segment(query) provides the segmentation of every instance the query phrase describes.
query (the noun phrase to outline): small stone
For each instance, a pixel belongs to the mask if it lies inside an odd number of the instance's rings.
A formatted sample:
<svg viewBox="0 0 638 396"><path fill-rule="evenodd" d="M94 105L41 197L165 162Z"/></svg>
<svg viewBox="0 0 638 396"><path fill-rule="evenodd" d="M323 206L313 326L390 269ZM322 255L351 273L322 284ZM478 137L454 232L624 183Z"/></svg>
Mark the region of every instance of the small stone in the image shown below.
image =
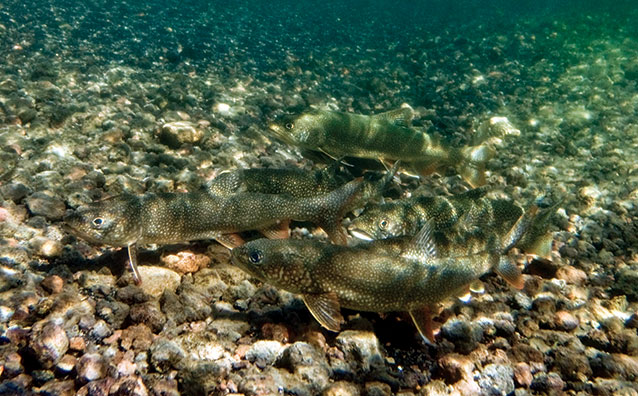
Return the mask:
<svg viewBox="0 0 638 396"><path fill-rule="evenodd" d="M278 341L270 341L262 340L254 343L246 353L246 359L255 363L258 367L263 368L274 363L284 346Z"/></svg>
<svg viewBox="0 0 638 396"><path fill-rule="evenodd" d="M67 374L71 372L74 368L77 362L77 358L71 355L67 354L60 359L61 360L57 363L56 367L59 372L63 374Z"/></svg>
<svg viewBox="0 0 638 396"><path fill-rule="evenodd" d="M560 391L564 388L565 384L564 382L558 374L553 372L548 374L546 373L539 373L535 375L533 380L529 388L538 392L546 392L552 394Z"/></svg>
<svg viewBox="0 0 638 396"><path fill-rule="evenodd" d="M110 388L109 392L109 396L148 396L148 391L140 376L129 376L127 377L122 377L116 380Z"/></svg>
<svg viewBox="0 0 638 396"><path fill-rule="evenodd" d="M76 336L77 337L72 337L69 341L69 347L71 350L78 351L84 351L86 344L85 346L85 341L82 337Z"/></svg>
<svg viewBox="0 0 638 396"><path fill-rule="evenodd" d="M442 376L448 384L452 384L463 379L471 379L474 368L474 363L468 357L458 354L453 353L444 355L438 362L438 365Z"/></svg>
<svg viewBox="0 0 638 396"><path fill-rule="evenodd" d="M37 392L35 393L41 395L60 396L75 396L75 384L73 380L58 381L50 381L43 385L42 387L34 389Z"/></svg>
<svg viewBox="0 0 638 396"><path fill-rule="evenodd" d="M155 334L161 331L163 326L166 321L166 317L162 312L157 301L150 301L145 303L135 304L130 307L129 317L133 323L145 323Z"/></svg>
<svg viewBox="0 0 638 396"><path fill-rule="evenodd" d="M30 342L30 346L41 365L45 368L52 368L66 352L69 346L69 340L63 328L51 322L48 322L42 326L40 331L34 329Z"/></svg>
<svg viewBox="0 0 638 396"><path fill-rule="evenodd" d="M40 386L54 379L55 377L54 373L50 370L33 370L31 373L32 378L36 386Z"/></svg>
<svg viewBox="0 0 638 396"><path fill-rule="evenodd" d="M57 275L52 275L47 277L41 282L41 286L48 292L52 294L56 294L61 292L63 288L64 284L64 280Z"/></svg>
<svg viewBox="0 0 638 396"><path fill-rule="evenodd" d="M570 331L578 327L580 321L570 313L562 310L555 313L555 318L554 322L557 329L565 331Z"/></svg>
<svg viewBox="0 0 638 396"><path fill-rule="evenodd" d="M23 373L24 369L22 365L22 358L19 353L15 352L7 354L4 360L3 366L4 368L4 378L10 378L14 377ZM3 374L0 368L0 377Z"/></svg>
<svg viewBox="0 0 638 396"><path fill-rule="evenodd" d="M33 247L37 254L47 258L51 258L60 256L62 252L63 246L60 241L52 240L47 238L41 237L34 237L30 242L31 246Z"/></svg>
<svg viewBox="0 0 638 396"><path fill-rule="evenodd" d="M586 282L587 278L587 274L582 270L569 265L566 265L559 268L556 273L556 278L564 280L568 283L578 285L582 285Z"/></svg>
<svg viewBox="0 0 638 396"><path fill-rule="evenodd" d="M77 396L105 396L109 395L109 391L112 385L115 380L112 378L105 378L100 380L90 382L83 386L78 390Z"/></svg>
<svg viewBox="0 0 638 396"><path fill-rule="evenodd" d="M323 391L322 396L359 396L360 394L359 388L355 384L348 382L343 381L339 381L332 384L327 388Z"/></svg>
<svg viewBox="0 0 638 396"><path fill-rule="evenodd" d="M516 384L520 386L525 388L529 387L532 382L533 378L530 367L527 363L523 362L518 362L514 367L514 379Z"/></svg>
<svg viewBox="0 0 638 396"><path fill-rule="evenodd" d="M325 358L323 354L318 351L315 347L305 342L295 342L284 349L277 361L277 366L289 369L291 371L295 371L298 367L305 366L310 366L321 363L323 360L325 363Z"/></svg>
<svg viewBox="0 0 638 396"><path fill-rule="evenodd" d="M630 317L625 323L625 326L630 329L634 329L638 328L638 315L637 313L633 313ZM0 308L1 310L1 306Z"/></svg>
<svg viewBox="0 0 638 396"><path fill-rule="evenodd" d="M194 123L187 121L175 121L163 125L160 134L160 141L170 147L176 149L182 146L182 144L195 144L202 140L204 134Z"/></svg>
<svg viewBox="0 0 638 396"><path fill-rule="evenodd" d="M365 384L365 388L366 396L390 396L392 393L390 385L382 382L374 381L376 382L369 382Z"/></svg>
<svg viewBox="0 0 638 396"><path fill-rule="evenodd" d="M558 348L553 351L554 355L554 367L561 375L561 377L569 381L583 382L592 376L592 370L585 354L573 351L567 348Z"/></svg>
<svg viewBox="0 0 638 396"><path fill-rule="evenodd" d="M104 363L101 355L97 353L87 353L78 359L76 366L77 375L80 380L84 382L88 382L100 379L104 377L106 373L106 367Z"/></svg>
<svg viewBox="0 0 638 396"><path fill-rule="evenodd" d="M50 193L44 192L35 192L26 199L26 204L28 208L33 215L41 215L52 221L61 220L64 216L66 210L66 206L62 200L54 196Z"/></svg>
<svg viewBox="0 0 638 396"><path fill-rule="evenodd" d="M287 327L281 324L266 323L262 325L261 332L264 338L273 340L277 341L281 343L287 343L290 337L290 335Z"/></svg>
<svg viewBox="0 0 638 396"><path fill-rule="evenodd" d="M133 349L136 350L145 350L149 349L153 342L153 334L150 328L145 323L139 323L141 324L134 325L122 330L120 342L121 347L125 350Z"/></svg>
<svg viewBox="0 0 638 396"><path fill-rule="evenodd" d="M483 338L483 330L481 326L472 322L468 322L460 320L449 320L441 327L441 333L443 337L454 343L456 352L463 354L468 354L476 348Z"/></svg>
<svg viewBox="0 0 638 396"><path fill-rule="evenodd" d="M508 395L515 390L513 378L514 375L512 367L507 365L495 364L489 364L483 368L478 383L480 387L485 395Z"/></svg>
<svg viewBox="0 0 638 396"><path fill-rule="evenodd" d="M150 349L150 363L160 373L169 371L178 366L185 357L186 353L178 344L173 341L163 338L159 338L154 341Z"/></svg>
<svg viewBox="0 0 638 396"><path fill-rule="evenodd" d="M0 195L7 199L12 201L17 204L21 201L32 192L30 188L19 182L15 182L0 186Z"/></svg>
<svg viewBox="0 0 638 396"><path fill-rule="evenodd" d="M142 281L140 288L149 296L156 299L160 297L165 290L170 290L175 292L181 281L180 275L174 271L166 268L154 266L139 266L139 270Z"/></svg>
<svg viewBox="0 0 638 396"><path fill-rule="evenodd" d="M92 327L89 333L91 337L93 337L97 339L102 339L107 337L112 334L112 331L108 324L103 320L98 320Z"/></svg>
<svg viewBox="0 0 638 396"><path fill-rule="evenodd" d="M384 364L384 356L378 339L374 333L369 331L345 330L338 335L335 341L338 348L344 353L346 361L351 364L355 364L355 369L366 372L376 367L382 367Z"/></svg>
<svg viewBox="0 0 638 396"><path fill-rule="evenodd" d="M204 254L199 254L189 251L182 251L174 254L163 255L160 260L165 267L174 271L182 275L188 273L193 273L209 266L211 262L210 257Z"/></svg>

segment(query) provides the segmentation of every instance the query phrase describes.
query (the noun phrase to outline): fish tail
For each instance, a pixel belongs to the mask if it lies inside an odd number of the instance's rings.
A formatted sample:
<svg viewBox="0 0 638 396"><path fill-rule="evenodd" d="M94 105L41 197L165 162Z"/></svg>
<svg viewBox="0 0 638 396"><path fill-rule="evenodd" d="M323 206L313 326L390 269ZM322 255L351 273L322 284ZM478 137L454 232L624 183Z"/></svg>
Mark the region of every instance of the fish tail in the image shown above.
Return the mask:
<svg viewBox="0 0 638 396"><path fill-rule="evenodd" d="M362 200L362 194L365 194L363 177L360 177L331 192L319 197L316 202L316 209L312 220L324 230L328 235L333 243L343 245L347 244L347 235L341 223L342 218L348 211L352 210L355 203L360 204Z"/></svg>
<svg viewBox="0 0 638 396"><path fill-rule="evenodd" d="M462 178L473 187L478 187L484 185L486 182L485 173L486 163L494 156L494 151L489 144L482 144L475 146L469 146L460 150L460 161L458 162L457 169Z"/></svg>

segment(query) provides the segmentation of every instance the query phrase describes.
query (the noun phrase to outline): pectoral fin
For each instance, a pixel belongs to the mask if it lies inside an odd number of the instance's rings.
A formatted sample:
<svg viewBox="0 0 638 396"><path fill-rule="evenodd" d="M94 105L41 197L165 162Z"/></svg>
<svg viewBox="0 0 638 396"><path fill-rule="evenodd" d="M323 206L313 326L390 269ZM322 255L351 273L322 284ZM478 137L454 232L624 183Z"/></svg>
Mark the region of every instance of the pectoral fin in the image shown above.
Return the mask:
<svg viewBox="0 0 638 396"><path fill-rule="evenodd" d="M340 305L336 293L332 292L331 293L317 294L311 294L303 295L303 300L308 309L313 316L322 326L331 331L338 332L340 329L340 324L345 321L340 312Z"/></svg>
<svg viewBox="0 0 638 396"><path fill-rule="evenodd" d="M426 306L421 308L409 311L411 317L417 329L426 342L433 344L435 343L433 326L432 319L432 311L430 306Z"/></svg>
<svg viewBox="0 0 638 396"><path fill-rule="evenodd" d="M242 245L246 242L238 234L234 233L228 234L221 234L214 239L229 250Z"/></svg>
<svg viewBox="0 0 638 396"><path fill-rule="evenodd" d="M433 240L431 223L428 220L425 224L401 254L401 257L413 260L418 260L420 263L437 257L437 250Z"/></svg>
<svg viewBox="0 0 638 396"><path fill-rule="evenodd" d="M290 222L289 220L284 220L266 228L259 230L263 235L270 239L286 239L290 237L290 230L289 226Z"/></svg>
<svg viewBox="0 0 638 396"><path fill-rule="evenodd" d="M509 257L505 256L500 256L499 262L495 271L507 281L511 285L519 290L524 288L525 282L520 269L511 261Z"/></svg>
<svg viewBox="0 0 638 396"><path fill-rule="evenodd" d="M141 276L138 269L137 262L137 248L135 243L133 243L128 245L129 264L131 269L133 273L133 278L136 285L140 285L142 282Z"/></svg>

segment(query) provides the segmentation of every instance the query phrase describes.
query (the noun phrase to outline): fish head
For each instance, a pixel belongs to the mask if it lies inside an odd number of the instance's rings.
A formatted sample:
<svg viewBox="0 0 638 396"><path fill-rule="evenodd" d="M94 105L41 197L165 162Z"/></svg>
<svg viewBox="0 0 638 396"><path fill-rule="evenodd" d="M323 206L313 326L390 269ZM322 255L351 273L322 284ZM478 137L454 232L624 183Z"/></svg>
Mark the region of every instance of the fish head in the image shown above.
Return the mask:
<svg viewBox="0 0 638 396"><path fill-rule="evenodd" d="M231 262L251 275L263 281L271 284L279 288L298 293L306 293L312 287L313 281L310 275L312 265L321 256L318 247L301 240L280 240L258 239L233 249L231 253Z"/></svg>
<svg viewBox="0 0 638 396"><path fill-rule="evenodd" d="M75 211L65 216L64 221L68 230L79 237L90 242L115 246L126 246L139 240L141 233L141 228L139 218L141 209L137 197L127 194L115 196L79 208Z"/></svg>
<svg viewBox="0 0 638 396"><path fill-rule="evenodd" d="M369 207L360 215L354 219L348 229L351 235L360 239L367 240L372 240L383 239L407 235L405 220L405 207L394 203L386 203L388 204L377 205Z"/></svg>
<svg viewBox="0 0 638 396"><path fill-rule="evenodd" d="M286 143L306 148L316 149L322 146L325 138L325 134L323 130L323 118L320 112L309 112L296 115L288 115L280 117L274 122L269 125L269 128L275 136Z"/></svg>

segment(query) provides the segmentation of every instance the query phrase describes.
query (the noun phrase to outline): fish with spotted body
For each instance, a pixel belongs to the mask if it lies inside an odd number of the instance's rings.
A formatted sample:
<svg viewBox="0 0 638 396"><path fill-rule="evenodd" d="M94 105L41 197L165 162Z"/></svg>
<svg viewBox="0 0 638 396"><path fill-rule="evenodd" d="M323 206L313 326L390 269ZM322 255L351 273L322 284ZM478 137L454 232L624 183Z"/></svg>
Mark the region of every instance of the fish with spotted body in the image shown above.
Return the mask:
<svg viewBox="0 0 638 396"><path fill-rule="evenodd" d="M413 111L408 105L398 109L374 115L365 115L326 110L311 110L298 115L285 116L270 124L269 128L275 136L287 143L306 149L322 152L334 158L349 157L376 159L383 161L401 160L403 164L424 176L445 167L454 167L471 186L485 185L485 164L493 155L493 150L490 145L482 143L476 145L459 148L451 147L435 139L427 133L411 126L414 115Z"/></svg>
<svg viewBox="0 0 638 396"><path fill-rule="evenodd" d="M296 192L277 194L260 192L268 189L267 185L256 188L254 192L223 187L224 181L213 182L211 186L190 193L169 193L137 195L125 194L105 199L80 208L63 219L71 232L91 242L128 248L130 263L136 283L141 281L137 269L136 246L140 244L168 244L203 239L214 239L230 249L244 243L237 233L242 231L257 230L272 238L283 238L289 236L289 220L313 222L326 231L333 242L343 244L347 243L346 234L341 225L341 217L356 205L361 204L381 192L381 186L389 180L387 176L381 181L370 181L359 178L327 192L316 187L314 193L300 192L310 184L301 183ZM310 178L292 171L289 175Z"/></svg>
<svg viewBox="0 0 638 396"><path fill-rule="evenodd" d="M232 262L258 279L302 296L304 303L315 318L322 326L332 331L338 331L343 320L340 307L372 312L408 311L420 333L430 341L434 340L431 318L435 304L466 289L469 284L491 270L496 271L517 288L523 288L523 278L519 268L508 258L507 253L527 231L537 211L537 206L532 206L528 211L520 216L507 234L486 244L484 250L468 255L463 255L440 257L433 239L431 225L427 224L407 243L390 239L375 241L354 246L331 245L312 240L255 240L232 250Z"/></svg>

